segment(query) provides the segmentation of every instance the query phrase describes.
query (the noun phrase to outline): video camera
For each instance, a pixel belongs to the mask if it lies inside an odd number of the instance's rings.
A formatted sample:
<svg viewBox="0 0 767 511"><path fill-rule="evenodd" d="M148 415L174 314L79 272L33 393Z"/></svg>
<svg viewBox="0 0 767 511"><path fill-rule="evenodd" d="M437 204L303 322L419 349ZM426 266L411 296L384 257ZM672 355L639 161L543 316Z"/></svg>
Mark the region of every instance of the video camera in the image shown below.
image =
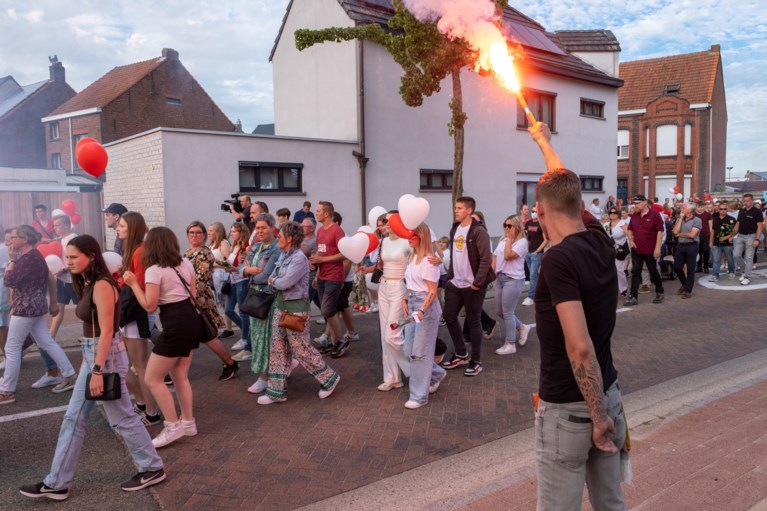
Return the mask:
<svg viewBox="0 0 767 511"><path fill-rule="evenodd" d="M243 208L239 201L240 193L235 193L230 195L231 199L222 201L224 202L221 205L221 211L226 212L230 212L230 205L233 206L234 211L238 213L243 213Z"/></svg>

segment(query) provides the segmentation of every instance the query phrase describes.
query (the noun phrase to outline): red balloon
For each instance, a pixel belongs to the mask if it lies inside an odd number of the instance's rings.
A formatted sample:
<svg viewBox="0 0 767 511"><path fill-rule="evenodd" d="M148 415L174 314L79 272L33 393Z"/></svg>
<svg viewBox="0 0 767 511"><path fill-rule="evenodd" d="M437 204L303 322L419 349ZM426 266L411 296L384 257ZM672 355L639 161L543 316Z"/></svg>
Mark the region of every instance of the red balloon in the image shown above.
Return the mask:
<svg viewBox="0 0 767 511"><path fill-rule="evenodd" d="M61 258L63 249L61 243L57 241L47 243L41 243L35 248L40 252L43 257L47 257L49 255L55 255Z"/></svg>
<svg viewBox="0 0 767 511"><path fill-rule="evenodd" d="M412 237L415 231L406 228L403 223L399 214L395 212L389 219L388 225L392 232L397 236L404 239L408 239Z"/></svg>
<svg viewBox="0 0 767 511"><path fill-rule="evenodd" d="M81 221L82 219L80 214L76 213L73 213L70 218L73 225L78 225Z"/></svg>
<svg viewBox="0 0 767 511"><path fill-rule="evenodd" d="M77 206L74 200L70 199L67 199L61 202L61 209L70 217L75 214L77 210Z"/></svg>
<svg viewBox="0 0 767 511"><path fill-rule="evenodd" d="M76 145L75 152L76 154L80 149L81 147L87 144L92 143L98 143L98 141L90 137L86 137L79 140L78 141Z"/></svg>
<svg viewBox="0 0 767 511"><path fill-rule="evenodd" d="M369 239L369 243L368 248L366 252L366 256L372 252L379 246L380 242L379 238L374 234L372 233L366 233Z"/></svg>
<svg viewBox="0 0 767 511"><path fill-rule="evenodd" d="M108 161L108 155L105 149L98 142L92 142L83 145L77 150L76 155L77 162L84 171L95 177L99 177L106 169Z"/></svg>
<svg viewBox="0 0 767 511"><path fill-rule="evenodd" d="M678 186L674 186L674 192L675 194L679 193L679 188Z"/></svg>

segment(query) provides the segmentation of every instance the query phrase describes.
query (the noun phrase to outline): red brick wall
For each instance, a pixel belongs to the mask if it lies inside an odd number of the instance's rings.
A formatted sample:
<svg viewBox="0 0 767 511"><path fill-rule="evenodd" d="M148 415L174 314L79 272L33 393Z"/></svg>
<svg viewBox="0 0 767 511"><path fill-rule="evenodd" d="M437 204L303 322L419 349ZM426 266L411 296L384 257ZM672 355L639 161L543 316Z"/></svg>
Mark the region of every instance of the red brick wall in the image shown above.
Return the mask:
<svg viewBox="0 0 767 511"><path fill-rule="evenodd" d="M50 136L47 126L43 125L40 120L76 94L70 86L64 82L53 81L48 83L20 105L10 112L0 120L0 166L17 167L50 168L50 158L46 158L46 141Z"/></svg>
<svg viewBox="0 0 767 511"><path fill-rule="evenodd" d="M74 135L86 135L99 141L104 142L101 138L101 114L92 114L90 115L71 118L71 124L72 128L70 133L70 119L63 119L59 121L60 139L55 141L47 140L46 149L48 156L49 167L52 153L61 153L61 158L62 168L70 172L73 170L72 159L74 156L74 147L69 148Z"/></svg>

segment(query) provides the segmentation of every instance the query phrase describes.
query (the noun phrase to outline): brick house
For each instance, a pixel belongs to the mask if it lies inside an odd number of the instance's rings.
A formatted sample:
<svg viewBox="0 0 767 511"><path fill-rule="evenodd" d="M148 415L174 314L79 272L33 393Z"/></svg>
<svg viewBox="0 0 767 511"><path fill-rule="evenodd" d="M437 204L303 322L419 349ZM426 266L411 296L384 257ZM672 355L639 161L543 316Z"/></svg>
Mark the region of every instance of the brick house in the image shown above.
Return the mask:
<svg viewBox="0 0 767 511"><path fill-rule="evenodd" d="M78 168L75 161L73 170L74 148L80 138L91 137L104 144L131 136L157 127L182 128L232 132L235 127L180 61L178 52L172 49L164 48L161 57L114 68L85 89L42 119L49 132L56 130L61 136L46 141L47 160L60 162L60 167L70 172Z"/></svg>
<svg viewBox="0 0 767 511"><path fill-rule="evenodd" d="M40 124L40 119L74 96L76 92L66 83L64 65L54 56L49 67L50 74L49 79L26 85L21 85L11 76L0 77L0 167L47 168L46 151L46 137L56 133L46 133L45 127Z"/></svg>
<svg viewBox="0 0 767 511"><path fill-rule="evenodd" d="M726 158L727 114L720 45L712 45L708 51L620 63L620 76L625 85L619 91L617 151L618 197L625 199L639 193L662 200L673 195L669 190L676 186L685 197L724 190Z"/></svg>

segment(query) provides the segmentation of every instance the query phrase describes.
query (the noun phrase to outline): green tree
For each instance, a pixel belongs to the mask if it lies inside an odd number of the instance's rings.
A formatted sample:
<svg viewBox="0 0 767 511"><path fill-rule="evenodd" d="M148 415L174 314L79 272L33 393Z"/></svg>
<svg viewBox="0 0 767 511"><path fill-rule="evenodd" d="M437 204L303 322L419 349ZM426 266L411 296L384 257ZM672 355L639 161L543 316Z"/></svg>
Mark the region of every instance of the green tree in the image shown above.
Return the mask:
<svg viewBox="0 0 767 511"><path fill-rule="evenodd" d="M464 133L467 116L463 109L463 100L461 72L464 67L474 67L478 54L462 39L452 39L440 33L437 27L437 21L419 21L405 6L402 0L393 0L394 12L388 23L389 32L378 24L361 25L352 27L334 27L316 30L300 29L295 32L296 47L300 51L319 43L330 42L339 42L359 39L372 41L385 47L404 72L401 79L400 94L406 105L413 107L421 106L425 98L440 91L442 81L450 75L452 84L452 97L450 103L451 117L447 131L454 141L454 159L452 197L453 201L463 194ZM509 0L495 0L499 16Z"/></svg>

